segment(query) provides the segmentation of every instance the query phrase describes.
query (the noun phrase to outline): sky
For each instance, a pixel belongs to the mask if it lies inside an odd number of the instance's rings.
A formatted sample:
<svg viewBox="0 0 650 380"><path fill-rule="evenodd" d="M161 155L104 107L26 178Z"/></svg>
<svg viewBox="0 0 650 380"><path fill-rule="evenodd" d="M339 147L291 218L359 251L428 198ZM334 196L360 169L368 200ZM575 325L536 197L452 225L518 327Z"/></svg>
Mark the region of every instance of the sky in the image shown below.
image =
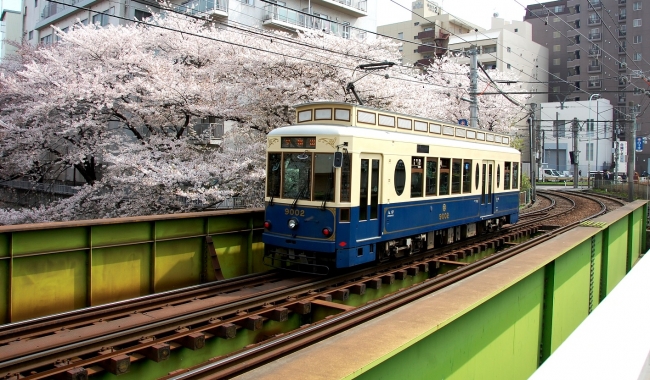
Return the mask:
<svg viewBox="0 0 650 380"><path fill-rule="evenodd" d="M499 17L509 21L515 20L522 21L525 13L524 6L548 0L436 0L432 0L439 4L446 12L456 17L463 19L480 26L489 29L492 16L495 12L499 14ZM406 7L406 10L400 7L390 0L376 0L378 4L377 25L381 25L410 20L412 16L410 12L412 0L393 0Z"/></svg>

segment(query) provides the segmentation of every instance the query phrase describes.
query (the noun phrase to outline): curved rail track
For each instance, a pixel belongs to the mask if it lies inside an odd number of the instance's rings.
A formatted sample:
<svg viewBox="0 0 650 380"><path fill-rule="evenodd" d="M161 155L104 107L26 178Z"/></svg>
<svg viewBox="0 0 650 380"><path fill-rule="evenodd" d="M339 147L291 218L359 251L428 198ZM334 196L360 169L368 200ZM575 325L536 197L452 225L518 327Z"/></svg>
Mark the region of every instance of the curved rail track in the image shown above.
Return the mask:
<svg viewBox="0 0 650 380"><path fill-rule="evenodd" d="M240 328L258 332L266 320L287 321L290 312L305 316L308 325L294 331L268 337L262 341L204 365L179 371L171 378L224 377L236 374L327 336L368 320L500 262L573 227L584 220L600 215L608 210L608 206L595 196L564 192L543 193L539 196L549 199L549 206L521 214L521 223L505 227L497 234L427 252L330 278L305 276L291 277L275 272L250 276L187 288L7 325L0 326L0 375L38 379L64 374L86 376L103 371L119 374L127 371L131 363L141 360L165 361L174 349L184 347L199 349L211 338L233 339ZM401 290L357 307L344 304L351 294L363 295L367 289L376 289L419 275L422 282L412 284L407 281ZM589 214L561 227L544 224L548 220L566 219L581 198L595 204ZM328 318L318 321L310 321L311 307L327 307L337 312ZM490 255L472 263L471 257L484 249L491 250ZM540 231L549 231L526 241L522 241Z"/></svg>

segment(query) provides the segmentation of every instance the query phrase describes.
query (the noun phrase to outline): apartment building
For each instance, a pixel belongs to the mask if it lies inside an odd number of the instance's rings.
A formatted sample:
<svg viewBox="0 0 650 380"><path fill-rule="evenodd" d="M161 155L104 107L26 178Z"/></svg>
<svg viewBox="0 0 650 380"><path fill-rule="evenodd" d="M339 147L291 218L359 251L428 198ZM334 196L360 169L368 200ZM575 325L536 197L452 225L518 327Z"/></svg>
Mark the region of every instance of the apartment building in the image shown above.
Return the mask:
<svg viewBox="0 0 650 380"><path fill-rule="evenodd" d="M450 36L454 34L464 34L474 30L484 31L483 28L448 14L435 2L427 0L412 1L412 9L411 20L376 27L378 33L390 37L404 41L401 50L403 63L408 64L428 65L430 60L447 52Z"/></svg>
<svg viewBox="0 0 650 380"><path fill-rule="evenodd" d="M471 46L475 46L479 52L478 59L484 68L505 72L510 72L517 76L522 84L523 89L532 93L533 97L526 102L531 103L540 103L547 102L549 53L547 48L532 41L532 25L522 21L508 21L494 16L491 20L491 28L485 31L460 34L450 37L448 47L454 51L470 49ZM469 63L469 58L461 58L460 62Z"/></svg>
<svg viewBox="0 0 650 380"><path fill-rule="evenodd" d="M357 29L376 31L376 1L360 0L300 0L278 1L256 0L192 0L186 1L172 0L173 12L179 12L224 22L232 22L256 28L267 29L279 29L291 32L300 30L315 29L349 38L364 32ZM97 24L101 26L125 24L134 19L141 20L160 10L158 2L143 0L139 1L129 0L60 0L70 5L64 5L44 0L23 0L24 33L27 40L33 44L49 44L55 42L56 38L51 26L56 26L65 31L77 22L85 24Z"/></svg>
<svg viewBox="0 0 650 380"><path fill-rule="evenodd" d="M640 112L637 122L637 136L650 136L650 114L641 112L649 100L645 94L635 93L635 87L647 91L650 87L643 77L650 74L650 4L644 0L561 0L527 5L525 20L533 25L533 40L549 49L550 73L549 86L551 93L549 101L587 101L590 97L607 99L614 107L614 124L610 132L625 140L632 126L630 118ZM648 170L647 165L650 158L650 149L645 145L643 151L637 154L637 171Z"/></svg>
<svg viewBox="0 0 650 380"><path fill-rule="evenodd" d="M11 41L18 43L22 40L22 14L18 11L8 9L0 8L0 62L8 55L14 52L16 48L8 43Z"/></svg>

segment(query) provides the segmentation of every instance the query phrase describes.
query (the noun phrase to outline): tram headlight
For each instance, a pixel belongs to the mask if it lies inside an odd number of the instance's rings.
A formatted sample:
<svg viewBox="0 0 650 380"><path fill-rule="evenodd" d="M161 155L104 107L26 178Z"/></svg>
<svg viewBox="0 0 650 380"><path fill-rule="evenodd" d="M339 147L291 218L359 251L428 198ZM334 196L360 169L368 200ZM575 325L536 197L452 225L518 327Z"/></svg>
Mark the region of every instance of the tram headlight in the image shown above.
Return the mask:
<svg viewBox="0 0 650 380"><path fill-rule="evenodd" d="M298 220L294 218L290 218L288 222L288 227L293 230L294 228L295 230L298 226Z"/></svg>

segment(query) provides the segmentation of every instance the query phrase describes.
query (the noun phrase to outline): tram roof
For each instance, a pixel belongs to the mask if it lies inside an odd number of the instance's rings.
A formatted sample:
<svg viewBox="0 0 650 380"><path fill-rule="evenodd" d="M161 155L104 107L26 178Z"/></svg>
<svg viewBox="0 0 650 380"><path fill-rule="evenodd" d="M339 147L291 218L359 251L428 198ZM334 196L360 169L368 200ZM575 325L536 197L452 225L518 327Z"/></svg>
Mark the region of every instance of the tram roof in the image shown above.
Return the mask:
<svg viewBox="0 0 650 380"><path fill-rule="evenodd" d="M343 125L385 131L390 131L423 136L432 136L456 140L469 141L506 146L510 146L510 136L484 130L416 116L387 111L365 106L342 102L321 101L299 104L293 107L296 109L296 125L317 124L321 125L326 124Z"/></svg>

